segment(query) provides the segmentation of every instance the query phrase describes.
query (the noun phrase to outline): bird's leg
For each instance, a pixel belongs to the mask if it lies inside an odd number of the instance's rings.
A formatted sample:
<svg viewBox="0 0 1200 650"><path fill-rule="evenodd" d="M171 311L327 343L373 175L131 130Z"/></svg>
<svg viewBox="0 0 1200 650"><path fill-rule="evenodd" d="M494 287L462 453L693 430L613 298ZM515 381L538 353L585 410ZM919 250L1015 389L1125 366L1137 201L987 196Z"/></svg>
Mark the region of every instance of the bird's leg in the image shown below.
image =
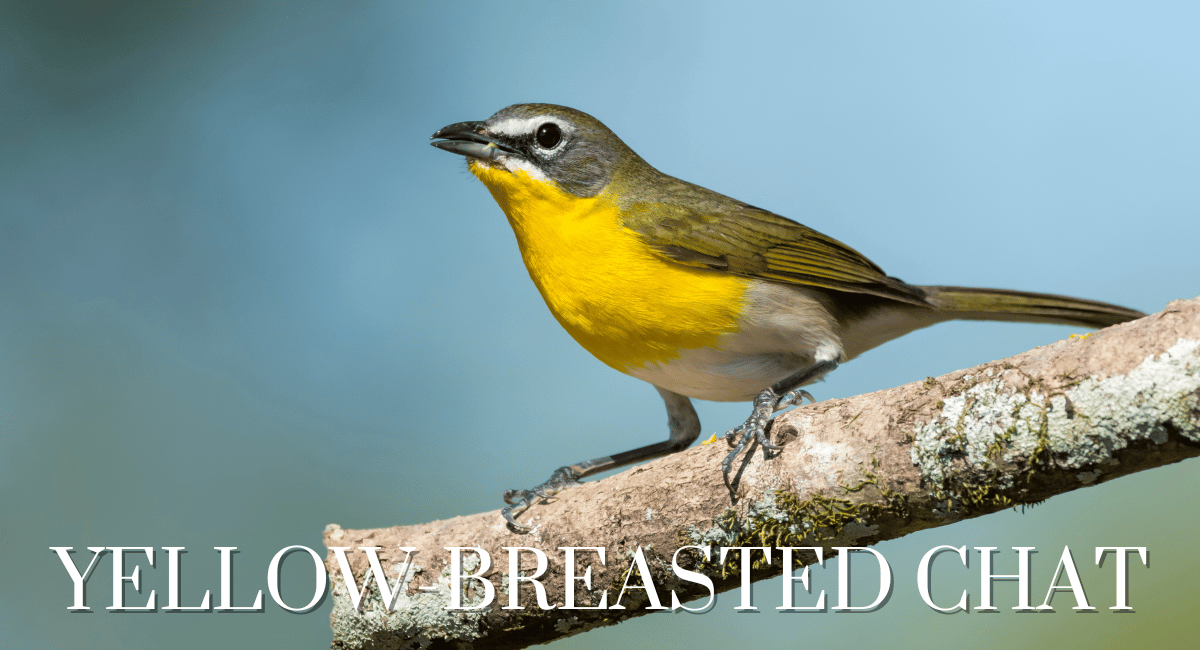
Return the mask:
<svg viewBox="0 0 1200 650"><path fill-rule="evenodd" d="M699 436L701 429L700 421L690 401L687 397L656 387L665 402L668 415L670 436L668 440L610 456L606 456L560 468L544 483L528 490L509 490L504 493L504 501L510 505L502 510L501 514L515 532L528 533L530 528L517 522L515 518L530 507L536 498L548 498L567 488L578 484L580 479L599 472L663 456L686 448Z"/></svg>
<svg viewBox="0 0 1200 650"><path fill-rule="evenodd" d="M767 425L775 413L795 404L800 404L805 397L811 402L816 402L810 393L800 388L835 369L839 365L836 360L818 361L769 387L761 392L755 399L751 415L744 423L726 433L725 440L734 448L722 463L722 471L728 481L734 459L745 450L751 440L757 441L764 449L764 456L780 448L769 441L765 434Z"/></svg>

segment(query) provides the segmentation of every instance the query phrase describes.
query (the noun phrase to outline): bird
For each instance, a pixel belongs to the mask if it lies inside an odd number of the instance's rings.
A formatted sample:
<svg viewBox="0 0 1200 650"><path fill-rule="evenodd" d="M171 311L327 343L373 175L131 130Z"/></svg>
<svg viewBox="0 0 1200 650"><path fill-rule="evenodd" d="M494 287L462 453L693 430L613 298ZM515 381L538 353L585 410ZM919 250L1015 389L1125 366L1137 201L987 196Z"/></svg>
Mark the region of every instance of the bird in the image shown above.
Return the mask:
<svg viewBox="0 0 1200 650"><path fill-rule="evenodd" d="M531 530L516 519L538 499L550 497L595 473L681 451L698 438L702 427L690 399L754 402L748 419L724 435L732 448L721 464L727 484L733 461L753 442L768 455L780 449L767 438L768 424L776 412L814 398L803 388L866 351L912 331L948 320L985 320L1052 323L1099 328L1142 317L1142 312L1098 301L1013 290L911 285L891 276L850 246L790 219L668 175L652 167L595 117L565 106L535 103L510 105L485 120L453 123L431 135L433 147L466 157L469 171L486 186L510 223L528 273L556 320L579 344L608 366L654 385L665 403L670 437L663 442L558 468L545 483L530 489L505 491L502 515L513 531Z"/></svg>

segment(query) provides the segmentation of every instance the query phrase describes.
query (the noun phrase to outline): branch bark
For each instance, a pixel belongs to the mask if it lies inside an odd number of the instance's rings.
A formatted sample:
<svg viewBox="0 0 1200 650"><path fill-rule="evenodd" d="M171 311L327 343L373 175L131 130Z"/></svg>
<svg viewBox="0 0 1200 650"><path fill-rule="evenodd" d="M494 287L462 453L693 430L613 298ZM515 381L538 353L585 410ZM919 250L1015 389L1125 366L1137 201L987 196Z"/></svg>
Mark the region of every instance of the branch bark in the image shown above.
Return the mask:
<svg viewBox="0 0 1200 650"><path fill-rule="evenodd" d="M777 418L771 436L785 448L767 462L757 448L746 456L729 487L719 468L726 444L699 446L566 491L550 502L536 505L524 515L535 528L528 536L509 532L497 511L411 526L350 531L331 524L325 532L326 547L351 547L348 564L359 588L371 570L363 547L374 546L393 583L408 546L418 549L409 583L389 614L373 579L359 608L354 608L334 552L326 559L334 602L334 648L471 647L521 648L652 612L648 580L663 606L670 607L672 589L683 603L708 596L707 588L674 575L671 563L677 548L693 545L714 549L709 563L694 549L680 554L679 566L710 576L718 592L740 586L737 552L720 563L719 547L817 547L862 546L1005 509L1200 454L1200 300L1174 301L1162 312L1083 337L1075 337L1010 358L892 389L798 408ZM481 574L495 585L495 600L480 609L450 610L451 547L476 547L486 552L492 565ZM538 548L549 560L540 580L554 609L540 609L531 583L520 583L519 609L502 609L509 605L509 553L504 547ZM606 564L595 551L576 551L575 577L591 566L590 591L582 580L573 580L576 607L597 605L605 589L607 609L564 609L567 580L566 554L560 547L602 547ZM482 581L461 580L464 607L485 600ZM772 563L751 570L753 581L780 574L779 552ZM537 565L534 550L518 554L523 575L534 575ZM463 571L475 572L476 551L463 551ZM630 569L639 547L646 564ZM797 556L801 565L816 560L807 552Z"/></svg>

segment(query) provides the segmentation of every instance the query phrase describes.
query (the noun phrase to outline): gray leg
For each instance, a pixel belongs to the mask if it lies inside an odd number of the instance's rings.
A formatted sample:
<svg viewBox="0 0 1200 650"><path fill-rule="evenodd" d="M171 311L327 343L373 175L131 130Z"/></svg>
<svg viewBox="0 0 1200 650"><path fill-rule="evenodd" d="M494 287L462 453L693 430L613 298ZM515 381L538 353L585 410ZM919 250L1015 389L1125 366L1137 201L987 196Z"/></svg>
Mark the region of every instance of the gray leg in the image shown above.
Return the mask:
<svg viewBox="0 0 1200 650"><path fill-rule="evenodd" d="M501 511L510 526L521 532L528 532L529 528L518 523L514 518L529 508L535 498L550 497L568 487L578 484L579 480L595 473L663 456L687 448L701 433L700 421L690 401L687 397L656 387L665 402L668 415L670 436L668 440L610 456L606 456L560 468L544 483L529 490L510 490L505 492L503 500L510 505Z"/></svg>
<svg viewBox="0 0 1200 650"><path fill-rule="evenodd" d="M799 404L804 398L815 401L811 395L800 387L812 382L836 368L839 364L835 359L817 362L778 382L760 393L755 399L751 416L741 425L727 432L725 438L734 448L722 463L722 469L727 481L735 458L745 449L751 440L757 441L764 448L764 455L779 448L768 440L765 435L765 430L774 413L795 404Z"/></svg>

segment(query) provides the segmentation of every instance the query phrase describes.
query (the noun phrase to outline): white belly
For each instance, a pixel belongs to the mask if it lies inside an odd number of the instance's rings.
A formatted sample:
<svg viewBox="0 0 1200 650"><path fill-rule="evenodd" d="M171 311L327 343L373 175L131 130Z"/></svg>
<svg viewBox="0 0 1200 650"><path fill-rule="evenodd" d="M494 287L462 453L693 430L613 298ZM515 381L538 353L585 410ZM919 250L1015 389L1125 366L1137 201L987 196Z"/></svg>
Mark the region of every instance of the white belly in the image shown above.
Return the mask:
<svg viewBox="0 0 1200 650"><path fill-rule="evenodd" d="M629 370L629 374L657 386L685 396L712 401L750 401L767 387L818 361L842 359L842 345L837 333L839 326L814 295L805 289L760 281L753 284L747 296L746 308L738 332L724 335L716 347L682 350L677 358Z"/></svg>

